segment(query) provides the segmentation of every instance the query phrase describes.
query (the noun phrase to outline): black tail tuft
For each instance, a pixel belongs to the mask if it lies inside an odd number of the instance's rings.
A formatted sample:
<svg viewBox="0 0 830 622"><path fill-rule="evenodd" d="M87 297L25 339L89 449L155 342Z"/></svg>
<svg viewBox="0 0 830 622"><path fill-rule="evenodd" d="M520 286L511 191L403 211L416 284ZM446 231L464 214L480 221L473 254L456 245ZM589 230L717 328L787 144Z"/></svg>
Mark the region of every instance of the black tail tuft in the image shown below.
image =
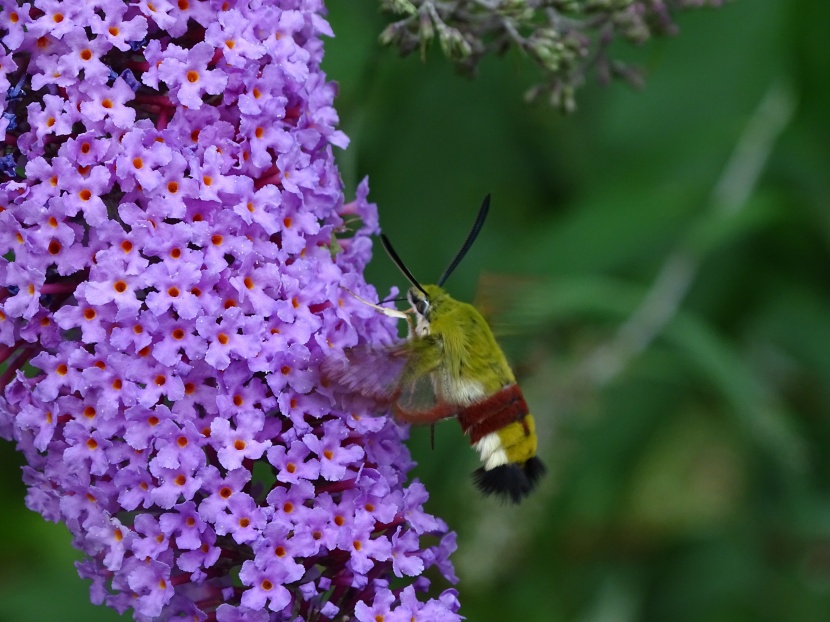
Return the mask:
<svg viewBox="0 0 830 622"><path fill-rule="evenodd" d="M494 494L503 500L509 500L516 505L533 490L540 479L547 470L539 458L534 456L523 464L515 463L506 464L489 470L482 468L477 469L473 474L475 485L483 494L488 495Z"/></svg>
<svg viewBox="0 0 830 622"><path fill-rule="evenodd" d="M525 462L523 466L524 471L529 483L529 491L533 490L538 482L545 474L547 470L545 465L538 457L534 456Z"/></svg>

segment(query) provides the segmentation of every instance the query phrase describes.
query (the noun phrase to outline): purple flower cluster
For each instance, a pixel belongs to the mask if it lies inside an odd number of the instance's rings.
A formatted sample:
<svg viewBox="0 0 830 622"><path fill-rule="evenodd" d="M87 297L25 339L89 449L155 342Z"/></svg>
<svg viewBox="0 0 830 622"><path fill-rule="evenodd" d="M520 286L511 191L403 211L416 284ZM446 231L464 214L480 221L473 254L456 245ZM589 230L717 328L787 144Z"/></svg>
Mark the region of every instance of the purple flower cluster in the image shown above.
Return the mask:
<svg viewBox="0 0 830 622"><path fill-rule="evenodd" d="M0 382L0 434L26 455L27 505L49 520L65 522L85 556L79 574L92 580L92 599L143 620L182 618L223 622L348 619L370 622L459 620L456 592L449 588L435 600L415 598L429 586L422 573L431 566L454 582L449 556L456 546L445 524L422 510L427 494L422 484L404 482L412 464L401 437L406 433L354 397L339 395L319 377L320 361L346 346L394 340L394 325L344 292L343 286L369 299L376 294L362 276L378 221L364 182L355 201L346 205L331 147L347 145L332 105L335 89L320 69L323 35L331 35L320 0L33 0L0 0L0 128L5 134L0 162L0 360L6 363Z"/></svg>

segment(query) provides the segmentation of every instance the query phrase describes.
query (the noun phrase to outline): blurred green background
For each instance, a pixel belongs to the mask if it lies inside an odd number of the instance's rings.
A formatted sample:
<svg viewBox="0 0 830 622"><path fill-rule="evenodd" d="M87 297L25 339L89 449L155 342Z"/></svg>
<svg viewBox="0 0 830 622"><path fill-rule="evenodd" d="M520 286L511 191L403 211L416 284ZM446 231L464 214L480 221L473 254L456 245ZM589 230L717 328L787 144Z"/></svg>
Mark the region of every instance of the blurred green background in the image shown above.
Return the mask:
<svg viewBox="0 0 830 622"><path fill-rule="evenodd" d="M590 85L578 95L579 111L570 117L521 101L535 70L516 55L484 62L477 80L461 79L435 50L426 63L378 48L377 37L385 22L373 0L328 3L336 38L327 43L326 72L341 84L337 108L352 145L338 156L349 195L367 174L384 230L418 279L435 281L463 240L485 192L494 195L490 221L446 287L459 299L473 300L482 273L503 319L504 343L534 412L549 473L540 490L518 509L479 498L468 479L477 462L455 423L440 425L431 450L428 430L413 430L411 446L418 476L433 493L427 507L459 533L456 567L463 615L475 622L509 621L626 622L826 621L830 612L830 152L830 53L826 44L830 5L826 0L744 0L679 16L680 35L635 49L618 45L617 54L644 65L648 75L645 90ZM115 620L115 613L88 605L87 584L76 577L68 534L24 509L17 455L4 443L0 489L5 536L0 554L0 621ZM380 252L367 273L382 292L405 283Z"/></svg>

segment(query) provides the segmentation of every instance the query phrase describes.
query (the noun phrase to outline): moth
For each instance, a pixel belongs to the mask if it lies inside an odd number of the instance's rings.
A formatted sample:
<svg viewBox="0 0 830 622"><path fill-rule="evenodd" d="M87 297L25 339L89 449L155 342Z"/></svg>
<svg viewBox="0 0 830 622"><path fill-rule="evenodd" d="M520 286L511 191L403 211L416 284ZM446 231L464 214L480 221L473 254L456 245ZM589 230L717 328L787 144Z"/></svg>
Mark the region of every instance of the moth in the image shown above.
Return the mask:
<svg viewBox="0 0 830 622"><path fill-rule="evenodd" d="M473 474L475 484L482 493L518 503L534 489L546 469L537 455L537 438L534 421L513 373L487 322L474 306L454 299L443 289L443 285L466 254L480 232L489 211L490 194L484 199L475 222L464 243L436 284L421 285L400 258L385 235L381 235L382 244L390 257L411 285L406 296L410 309L401 312L363 301L387 315L407 320L409 334L407 339L395 345L377 348L355 348L345 351L345 358L329 358L323 365L323 374L344 387L389 406L395 419L402 423L421 425L456 417L474 450L479 454L481 465Z"/></svg>

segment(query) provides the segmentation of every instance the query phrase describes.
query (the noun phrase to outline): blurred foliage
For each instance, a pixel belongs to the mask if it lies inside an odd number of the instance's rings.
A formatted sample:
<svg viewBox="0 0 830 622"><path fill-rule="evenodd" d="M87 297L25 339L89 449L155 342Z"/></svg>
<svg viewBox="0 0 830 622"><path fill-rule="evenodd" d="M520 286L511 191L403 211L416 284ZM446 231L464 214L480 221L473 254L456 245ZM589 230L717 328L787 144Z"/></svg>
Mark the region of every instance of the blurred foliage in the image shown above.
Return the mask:
<svg viewBox="0 0 830 622"><path fill-rule="evenodd" d="M489 223L446 287L458 298L472 301L481 273L511 331L503 339L541 430L541 455L551 470L540 491L517 509L479 498L468 479L477 459L452 421L437 427L434 451L429 447L429 430L413 429L410 447L419 465L414 472L433 493L427 507L459 532L456 567L463 613L470 621L581 622L824 622L830 609L830 146L830 60L825 42L830 6L825 0L762 0L729 2L717 11L691 11L678 15L679 35L638 48L615 43L614 54L648 69L645 90L586 85L577 114L564 118L545 105L526 106L519 96L537 77L520 55L485 59L474 82L459 78L437 50L402 59L376 42L386 22L374 0L329 3L335 38L327 44L326 71L341 84L338 111L353 145L338 155L348 196L367 174L384 230L418 279L435 280L463 240L485 192L494 195ZM115 613L88 605L87 584L76 578L66 531L24 510L17 456L6 447L0 454L6 474L0 487L7 540L0 554L0 620L117 620ZM367 273L382 294L403 280L381 252ZM762 141L745 145L767 102L777 97L781 107L761 125ZM729 169L733 162L761 162L759 171ZM738 192L722 180L738 180Z"/></svg>

